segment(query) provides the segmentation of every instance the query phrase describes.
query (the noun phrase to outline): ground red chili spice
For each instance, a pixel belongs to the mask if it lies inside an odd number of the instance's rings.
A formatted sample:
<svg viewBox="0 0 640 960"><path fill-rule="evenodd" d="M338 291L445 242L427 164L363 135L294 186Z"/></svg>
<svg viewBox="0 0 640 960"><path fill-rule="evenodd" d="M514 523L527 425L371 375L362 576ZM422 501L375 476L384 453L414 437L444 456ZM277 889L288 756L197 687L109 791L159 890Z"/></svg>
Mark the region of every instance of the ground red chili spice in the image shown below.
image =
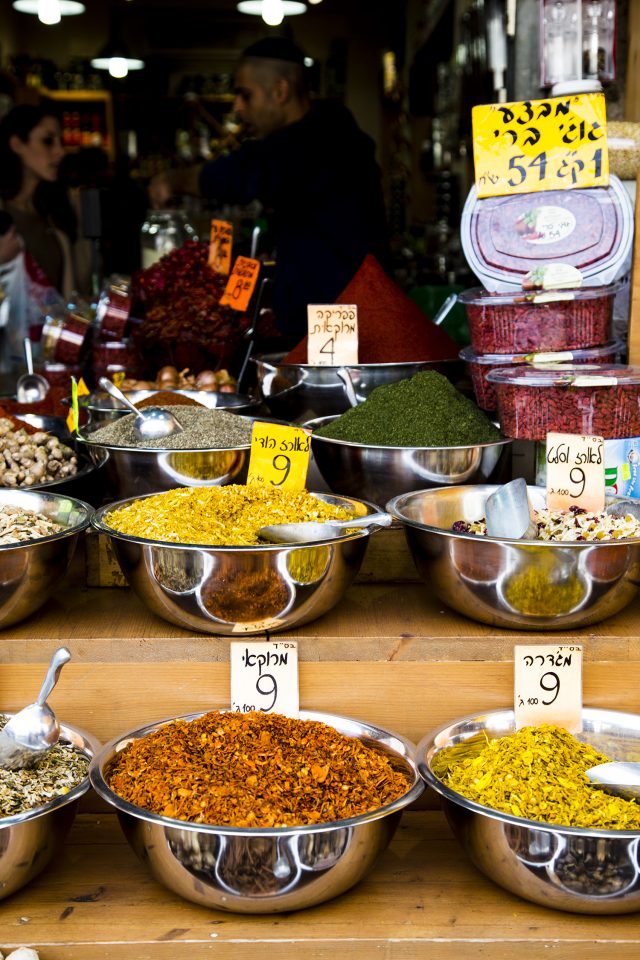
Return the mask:
<svg viewBox="0 0 640 960"><path fill-rule="evenodd" d="M388 757L320 722L287 718L279 714L211 712L189 722L179 720L164 725L153 733L132 743L116 755L108 775L108 784L116 794L135 805L160 815L192 822L241 827L273 827L325 823L348 818L380 808L405 794L411 786L404 773L394 769Z"/></svg>
<svg viewBox="0 0 640 960"><path fill-rule="evenodd" d="M158 391L147 397L135 404L138 409L142 409L152 406L176 406L180 405L191 406L206 406L198 401L177 392L165 391Z"/></svg>
<svg viewBox="0 0 640 960"><path fill-rule="evenodd" d="M421 361L431 361L458 358L459 347L445 331L431 322L420 309L384 271L375 258L368 255L351 281L335 302L358 305L358 355L360 364ZM284 363L307 363L307 337L282 359Z"/></svg>

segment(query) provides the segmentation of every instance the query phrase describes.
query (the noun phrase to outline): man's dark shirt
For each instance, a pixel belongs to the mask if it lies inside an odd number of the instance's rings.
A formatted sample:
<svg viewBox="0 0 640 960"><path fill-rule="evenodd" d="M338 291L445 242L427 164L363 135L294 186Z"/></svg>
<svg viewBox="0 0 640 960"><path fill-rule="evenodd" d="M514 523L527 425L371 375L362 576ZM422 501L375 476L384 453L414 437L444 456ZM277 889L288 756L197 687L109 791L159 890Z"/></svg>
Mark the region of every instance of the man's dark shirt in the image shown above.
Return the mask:
<svg viewBox="0 0 640 960"><path fill-rule="evenodd" d="M273 296L273 306L277 327L294 342L307 334L307 303L332 303L353 277L367 253L372 253L385 267L389 260L386 217L373 140L358 128L351 113L339 104L317 102L301 120L280 129L261 140L247 142L231 154L206 164L202 170L200 188L203 196L222 203L245 204L257 199L262 203L273 231L276 247L276 272Z"/></svg>

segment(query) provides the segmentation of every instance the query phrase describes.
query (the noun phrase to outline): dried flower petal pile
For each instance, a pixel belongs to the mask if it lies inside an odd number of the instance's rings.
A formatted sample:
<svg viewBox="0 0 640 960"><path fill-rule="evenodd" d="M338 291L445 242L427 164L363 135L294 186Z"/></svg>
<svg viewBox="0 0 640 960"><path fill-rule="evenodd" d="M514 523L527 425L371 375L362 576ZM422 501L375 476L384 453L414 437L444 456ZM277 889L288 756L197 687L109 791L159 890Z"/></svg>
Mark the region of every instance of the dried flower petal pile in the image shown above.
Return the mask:
<svg viewBox="0 0 640 960"><path fill-rule="evenodd" d="M179 719L128 745L115 758L108 777L109 786L119 796L137 806L163 816L199 823L243 827L274 827L327 823L374 811L404 795L410 786L405 775L393 768L389 758L322 723L288 718L278 714L213 712L188 722Z"/></svg>
<svg viewBox="0 0 640 960"><path fill-rule="evenodd" d="M566 510L553 510L544 509L535 511L538 530L538 538L542 540L557 541L596 541L635 538L640 537L640 520L630 514L622 516L589 512L582 508L573 506ZM455 522L452 529L459 533L470 533L483 536L487 533L485 519L475 521L460 520Z"/></svg>

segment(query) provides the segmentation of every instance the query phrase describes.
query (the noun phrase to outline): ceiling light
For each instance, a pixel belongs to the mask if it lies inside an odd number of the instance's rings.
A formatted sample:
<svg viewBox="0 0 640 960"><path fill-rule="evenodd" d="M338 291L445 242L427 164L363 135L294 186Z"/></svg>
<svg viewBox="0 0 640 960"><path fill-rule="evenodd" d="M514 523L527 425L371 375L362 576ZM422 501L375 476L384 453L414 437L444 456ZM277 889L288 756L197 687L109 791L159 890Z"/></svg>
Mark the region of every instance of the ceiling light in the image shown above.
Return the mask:
<svg viewBox="0 0 640 960"><path fill-rule="evenodd" d="M85 12L84 4L78 0L14 0L13 8L19 12L36 15L42 24L51 25L59 23L62 16L77 15Z"/></svg>
<svg viewBox="0 0 640 960"><path fill-rule="evenodd" d="M107 70L112 77L119 79L126 77L130 71L143 69L145 65L144 61L139 59L119 54L116 50L110 55L103 55L91 60L91 66L97 69Z"/></svg>
<svg viewBox="0 0 640 960"><path fill-rule="evenodd" d="M237 5L237 10L242 13L251 15L262 16L266 23L272 23L264 17L265 5L267 5L267 15L270 6L271 8L274 0L241 0ZM283 16L292 16L302 14L307 10L306 4L297 0L280 0L280 4ZM279 19L278 23L283 22Z"/></svg>
<svg viewBox="0 0 640 960"><path fill-rule="evenodd" d="M277 26L281 24L284 18L283 0L263 0L261 17L268 26Z"/></svg>

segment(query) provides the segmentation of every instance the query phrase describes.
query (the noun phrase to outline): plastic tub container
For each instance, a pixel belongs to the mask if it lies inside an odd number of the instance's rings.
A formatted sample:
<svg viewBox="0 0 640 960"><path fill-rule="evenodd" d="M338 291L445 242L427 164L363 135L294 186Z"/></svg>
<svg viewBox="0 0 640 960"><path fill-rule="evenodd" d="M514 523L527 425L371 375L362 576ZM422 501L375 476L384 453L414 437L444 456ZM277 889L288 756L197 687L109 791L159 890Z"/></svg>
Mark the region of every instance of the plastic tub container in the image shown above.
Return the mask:
<svg viewBox="0 0 640 960"><path fill-rule="evenodd" d="M544 369L532 367L497 367L486 376L496 389L500 424L504 435L515 439L544 440L548 431L600 436L606 439L640 436L640 368L618 364L603 365L565 365Z"/></svg>
<svg viewBox="0 0 640 960"><path fill-rule="evenodd" d="M41 347L42 358L47 361L52 361L63 364L77 364L81 359L91 326L91 322L80 315L68 312L62 317L47 316L42 330Z"/></svg>
<svg viewBox="0 0 640 960"><path fill-rule="evenodd" d="M82 365L75 365L52 362L48 361L36 366L36 372L40 373L47 381L51 387L58 387L70 391L72 376L79 380L82 375Z"/></svg>
<svg viewBox="0 0 640 960"><path fill-rule="evenodd" d="M118 341L124 338L131 310L131 297L128 284L123 281L119 282L112 281L107 286L100 296L96 313L99 336L101 340L109 341L113 340Z"/></svg>
<svg viewBox="0 0 640 960"><path fill-rule="evenodd" d="M101 377L110 377L115 373L123 373L128 377L138 377L140 370L140 360L138 352L134 344L128 340L120 341L97 341L92 344L92 359L93 371L96 381Z"/></svg>
<svg viewBox="0 0 640 960"><path fill-rule="evenodd" d="M498 403L494 385L487 380L487 374L499 367L504 367L508 364L519 365L543 365L563 363L578 364L605 364L616 363L620 358L624 345L621 341L612 341L604 345L581 350L565 351L550 353L506 354L477 354L471 346L461 350L459 356L467 365L471 378L477 404L483 410L494 411Z"/></svg>
<svg viewBox="0 0 640 960"><path fill-rule="evenodd" d="M471 345L478 354L506 354L573 350L606 344L612 339L614 298L623 285L617 282L609 286L538 292L491 293L481 288L472 288L460 294L460 300L466 307L470 330Z"/></svg>

